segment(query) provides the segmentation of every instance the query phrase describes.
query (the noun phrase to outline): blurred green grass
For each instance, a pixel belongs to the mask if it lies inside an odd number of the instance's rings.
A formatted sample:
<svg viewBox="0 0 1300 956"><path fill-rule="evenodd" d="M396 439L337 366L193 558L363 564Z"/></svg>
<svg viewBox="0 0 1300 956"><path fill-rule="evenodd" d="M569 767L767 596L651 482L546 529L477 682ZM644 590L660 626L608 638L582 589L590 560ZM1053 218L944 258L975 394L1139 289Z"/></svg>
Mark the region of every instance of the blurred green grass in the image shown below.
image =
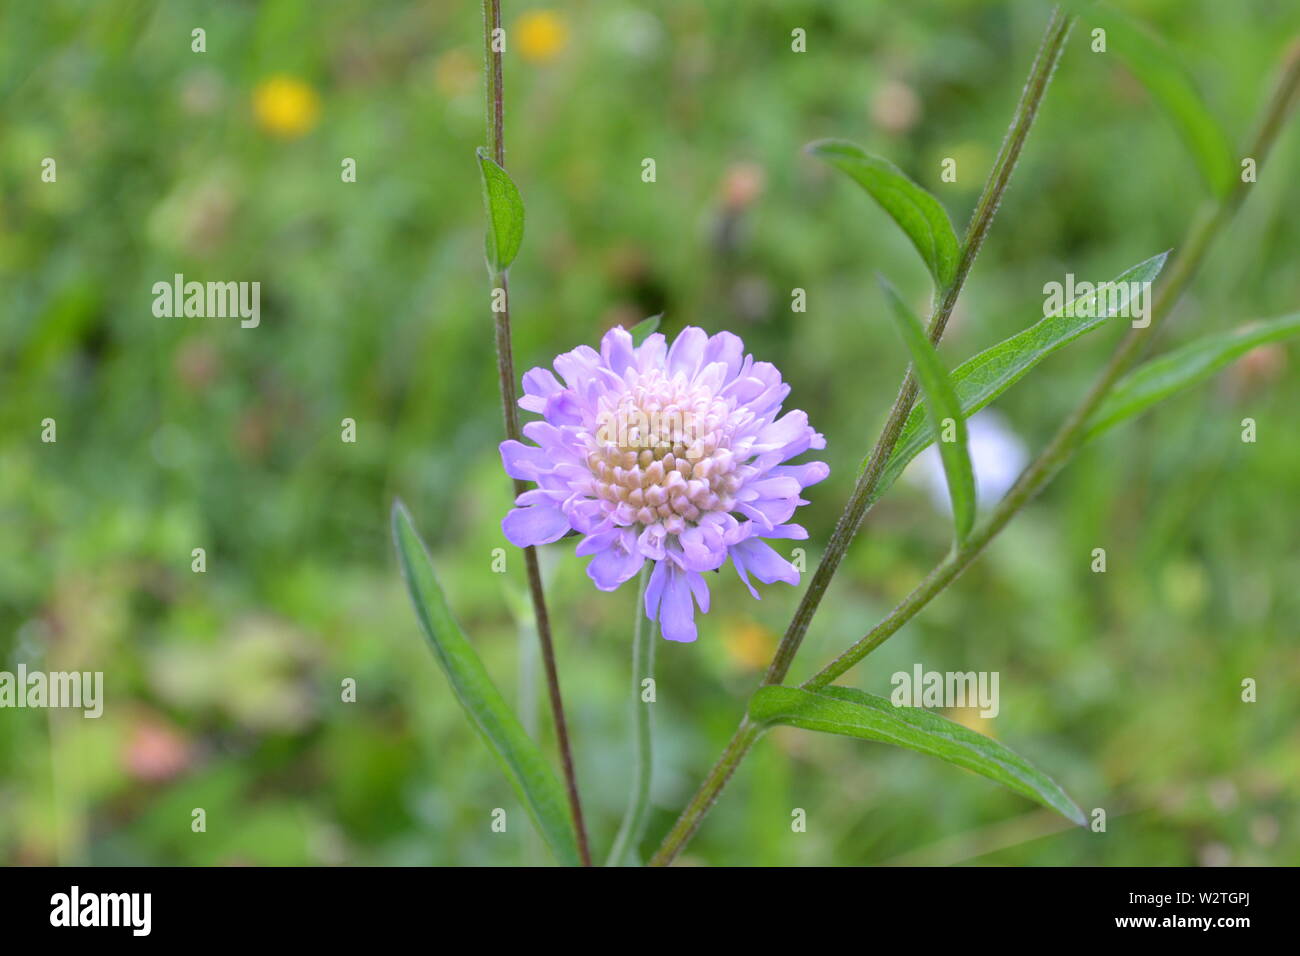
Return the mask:
<svg viewBox="0 0 1300 956"><path fill-rule="evenodd" d="M503 688L545 734L519 557L490 573L510 492L495 451L500 429L473 148L483 139L477 3L50 2L0 12L0 457L0 667L104 670L109 701L100 721L62 712L0 711L0 861L23 863L512 863L546 860L512 793L456 706L420 639L390 552L386 511L400 493L428 538L452 603ZM1108 834L1060 833L1037 809L978 778L908 753L794 732L773 733L740 772L686 855L704 863L1293 863L1300 859L1296 521L1300 389L1294 345L1244 363L1088 449L964 578L850 678L880 694L895 669L999 670L1003 712L984 727L1053 773L1085 808L1108 808ZM739 332L756 357L776 362L827 442L832 474L803 513L815 562L906 364L875 284L877 270L922 304L927 278L912 249L878 209L799 150L810 139L844 136L890 158L940 197L962 228L1002 136L1049 9L1040 2L584 2L507 4L507 160L528 208L527 236L511 277L519 370L660 310L670 335L688 323ZM1204 189L1174 130L1124 68L1077 29L942 351L951 364L1041 316L1041 285L1067 273L1102 279L1180 241ZM696 646L660 645L654 835L667 825L725 739L798 594L776 585L755 602L725 573ZM580 774L596 846L607 846L618 823L630 761L625 695L633 594L595 592L567 543L543 554ZM1300 304L1294 123L1161 340L1162 347ZM1242 142L1300 15L1291 3L1152 0L1122 5L1170 41L1236 143ZM799 679L864 631L943 554L948 529L921 492L903 481L872 513L795 664ZM1119 332L1112 328L1069 346L998 403L1028 446L1039 447L1083 390ZM180 271L188 278L262 282L262 326L244 331L231 319L155 319L150 287ZM255 93L276 75L300 80L320 101L299 136L279 135L254 110ZM521 14L549 10L564 35L524 35ZM1238 702L1245 676L1259 679L1259 703ZM1237 440L1245 416L1260 423L1256 445ZM1108 549L1108 573L1089 572L1092 548ZM492 808L511 813L507 834L490 832ZM939 182L945 156L958 158L958 182ZM808 30L808 53L790 52L792 28ZM808 833L790 833L792 808L808 811ZM357 420L357 444L338 440L343 417ZM192 808L207 809L207 833L190 833ZM38 441L45 417L57 419L58 443ZM193 547L207 549L207 573L189 571ZM58 183L40 182L43 158L57 159ZM357 183L339 181L342 158L356 158ZM642 158L656 158L658 182L640 182ZM793 288L807 289L808 312L789 311ZM207 30L207 53L190 52L193 28ZM345 677L357 680L357 703L339 701Z"/></svg>

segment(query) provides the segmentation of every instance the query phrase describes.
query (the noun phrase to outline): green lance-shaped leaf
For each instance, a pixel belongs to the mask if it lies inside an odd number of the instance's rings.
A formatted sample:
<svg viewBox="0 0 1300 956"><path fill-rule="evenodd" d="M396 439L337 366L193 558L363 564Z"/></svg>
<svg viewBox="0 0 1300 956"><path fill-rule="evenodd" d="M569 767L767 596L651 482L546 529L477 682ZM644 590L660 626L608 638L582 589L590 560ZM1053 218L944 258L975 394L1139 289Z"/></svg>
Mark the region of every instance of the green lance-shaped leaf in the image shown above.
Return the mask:
<svg viewBox="0 0 1300 956"><path fill-rule="evenodd" d="M1227 136L1220 123L1211 115L1183 65L1162 40L1120 12L1102 3L1084 14L1089 20L1106 31L1107 50L1116 52L1173 122L1192 153L1200 171L1216 195L1223 195L1232 185L1236 161Z"/></svg>
<svg viewBox="0 0 1300 956"><path fill-rule="evenodd" d="M1126 311L1135 294L1145 296L1149 307L1149 288L1140 284L1154 282L1166 261L1167 253L1161 253L1131 268L1101 287L1104 293L1100 295L1097 290L1078 296L1056 314L1045 317L1033 325L972 357L955 368L950 376L964 416L968 418L991 403L1046 357L1075 339L1102 326L1107 320ZM913 459L935 440L935 432L924 409L918 406L913 409L869 499L872 503L883 495Z"/></svg>
<svg viewBox="0 0 1300 956"><path fill-rule="evenodd" d="M634 325L629 331L633 340L634 346L640 346L652 334L658 330L664 314L660 313L642 320Z"/></svg>
<svg viewBox="0 0 1300 956"><path fill-rule="evenodd" d="M1085 437L1092 438L1126 419L1136 416L1175 392L1205 379L1252 348L1300 333L1300 312L1272 320L1249 324L1231 332L1207 336L1145 363L1120 380L1089 420Z"/></svg>
<svg viewBox="0 0 1300 956"><path fill-rule="evenodd" d="M852 143L835 140L825 140L808 144L807 151L844 172L864 188L906 233L926 264L938 287L945 290L954 279L959 256L959 245L946 211L934 196L916 184L889 161L867 153Z"/></svg>
<svg viewBox="0 0 1300 956"><path fill-rule="evenodd" d="M494 275L505 271L516 257L522 241L524 226L524 207L518 190L506 171L479 148L476 152L481 172L483 196L488 222L485 250L489 271Z"/></svg>
<svg viewBox="0 0 1300 956"><path fill-rule="evenodd" d="M957 544L963 544L973 525L976 507L976 493L972 468L968 453L966 421L952 383L920 322L888 283L882 279L881 284L901 335L911 354L915 372L934 430L942 436L951 429L953 440L940 440L939 447L951 500Z"/></svg>
<svg viewBox="0 0 1300 956"><path fill-rule="evenodd" d="M896 707L887 699L850 688L831 686L815 692L784 686L762 687L750 700L750 718L765 726L779 724L887 743L931 755L984 776L1054 810L1079 826L1086 824L1084 814L1051 778L1002 744L932 712L920 708Z"/></svg>
<svg viewBox="0 0 1300 956"><path fill-rule="evenodd" d="M403 504L395 502L392 514L393 534L397 555L422 629L461 705L499 762L559 863L578 866L579 856L564 791L536 743L529 737L495 685L449 609L426 550Z"/></svg>

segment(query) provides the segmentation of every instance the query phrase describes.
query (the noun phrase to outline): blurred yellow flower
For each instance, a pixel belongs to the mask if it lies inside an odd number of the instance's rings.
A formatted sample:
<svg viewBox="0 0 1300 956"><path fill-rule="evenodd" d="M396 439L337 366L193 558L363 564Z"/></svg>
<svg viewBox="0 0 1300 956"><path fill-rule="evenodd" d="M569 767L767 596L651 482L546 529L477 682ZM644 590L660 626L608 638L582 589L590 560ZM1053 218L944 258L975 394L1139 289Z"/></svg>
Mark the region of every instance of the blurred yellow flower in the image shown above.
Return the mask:
<svg viewBox="0 0 1300 956"><path fill-rule="evenodd" d="M765 669L769 664L775 648L775 639L773 634L748 617L728 620L723 629L723 644L731 660L746 669L755 671Z"/></svg>
<svg viewBox="0 0 1300 956"><path fill-rule="evenodd" d="M514 29L514 38L518 46L518 50L526 61L541 63L551 60L563 50L567 40L567 28L563 20L553 12L546 10L536 10L521 15L516 21Z"/></svg>
<svg viewBox="0 0 1300 956"><path fill-rule="evenodd" d="M282 74L270 77L259 84L253 92L253 108L258 125L267 132L286 139L297 138L309 132L316 124L320 110L319 96L313 88L297 78Z"/></svg>

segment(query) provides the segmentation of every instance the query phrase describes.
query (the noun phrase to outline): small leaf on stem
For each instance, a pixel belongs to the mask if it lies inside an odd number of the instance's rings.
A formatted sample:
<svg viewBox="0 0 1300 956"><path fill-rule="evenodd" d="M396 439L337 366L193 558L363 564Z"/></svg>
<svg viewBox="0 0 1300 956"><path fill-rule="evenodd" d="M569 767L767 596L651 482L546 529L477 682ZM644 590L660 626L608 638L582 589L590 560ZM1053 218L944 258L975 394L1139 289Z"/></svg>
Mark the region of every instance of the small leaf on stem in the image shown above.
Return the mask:
<svg viewBox="0 0 1300 956"><path fill-rule="evenodd" d="M895 707L888 699L850 688L829 685L816 693L786 686L761 687L750 700L749 717L762 725L780 724L885 743L917 751L976 772L1054 810L1081 827L1086 821L1083 813L1053 780L1013 751L998 742L923 708Z"/></svg>
<svg viewBox="0 0 1300 956"><path fill-rule="evenodd" d="M1207 336L1146 362L1121 379L1088 421L1085 438L1091 439L1124 420L1140 414L1161 400L1177 391L1207 378L1239 356L1260 345L1300 333L1300 312L1272 320L1250 324L1230 332Z"/></svg>
<svg viewBox="0 0 1300 956"><path fill-rule="evenodd" d="M578 866L579 856L564 791L535 742L529 737L488 674L481 661L454 618L434 574L431 561L405 507L399 501L394 503L392 514L393 537L399 561L421 627L460 704L500 764L559 863Z"/></svg>
<svg viewBox="0 0 1300 956"><path fill-rule="evenodd" d="M975 483L967 445L967 425L952 383L943 367L920 322L889 284L881 278L881 284L901 335L911 354L915 372L933 428L940 435L939 449L947 481L953 512L957 546L963 544L973 527L976 505Z"/></svg>
<svg viewBox="0 0 1300 956"><path fill-rule="evenodd" d="M1098 291L1077 297L1057 315L1046 316L1031 326L970 358L956 367L950 376L964 416L968 418L994 401L1046 357L1082 335L1099 328L1109 319L1127 310L1135 283L1153 283L1166 261L1167 253L1162 253L1132 267L1106 285L1114 285L1120 294L1098 302ZM912 409L869 500L874 502L885 493L912 460L935 440L936 433L928 420L926 410L918 406ZM1090 308L1080 308L1090 299L1094 301ZM865 458L859 472L867 466Z"/></svg>
<svg viewBox="0 0 1300 956"><path fill-rule="evenodd" d="M480 147L476 152L481 174L483 195L488 224L485 242L485 252L489 271L494 275L504 272L516 257L522 241L524 226L524 207L518 190L506 171L488 156Z"/></svg>
<svg viewBox="0 0 1300 956"><path fill-rule="evenodd" d="M824 140L808 144L806 151L844 172L866 190L906 233L926 264L939 289L946 289L954 278L959 257L959 244L946 211L935 197L915 183L890 162L866 152L852 143L836 140Z"/></svg>

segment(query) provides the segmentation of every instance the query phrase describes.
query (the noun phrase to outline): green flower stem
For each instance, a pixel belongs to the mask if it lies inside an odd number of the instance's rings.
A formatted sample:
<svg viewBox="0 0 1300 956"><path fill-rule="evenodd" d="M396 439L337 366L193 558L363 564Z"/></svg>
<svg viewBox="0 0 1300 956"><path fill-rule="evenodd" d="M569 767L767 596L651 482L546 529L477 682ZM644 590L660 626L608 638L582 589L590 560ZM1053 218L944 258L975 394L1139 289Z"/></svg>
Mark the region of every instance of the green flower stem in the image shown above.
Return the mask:
<svg viewBox="0 0 1300 956"><path fill-rule="evenodd" d="M931 344L939 344L966 279L990 227L1052 77L1075 19L1055 8L1033 64L1010 127L975 208L967 230L954 280L938 299L927 327ZM910 367L884 426L817 567L763 680L764 685L782 683L843 557L866 516L872 495L918 396L918 384Z"/></svg>
<svg viewBox="0 0 1300 956"><path fill-rule="evenodd" d="M927 329L930 343L939 344L962 288L994 218L1076 18L1054 8L1009 129L973 213L966 234L954 279L938 298ZM822 558L763 679L763 685L782 683L841 561L863 521L873 493L918 395L918 383L909 367L885 425L833 533ZM687 842L760 731L744 719L721 756L650 862L654 865L667 865Z"/></svg>
<svg viewBox="0 0 1300 956"><path fill-rule="evenodd" d="M719 757L647 865L652 866L665 866L671 863L690 839L747 753L762 733L762 728L751 722L746 715Z"/></svg>
<svg viewBox="0 0 1300 956"><path fill-rule="evenodd" d="M1245 196L1247 184L1238 180L1230 192L1198 216L1152 307L1150 324L1144 328L1131 328L1087 394L982 525L961 548L948 555L879 625L801 686L808 691L827 686L891 636L934 597L956 578L1006 525L1047 484L1079 448L1085 438L1088 421L1125 371L1131 366L1193 279L1213 242L1233 216ZM1248 153L1261 167L1300 89L1300 47L1295 47L1289 57Z"/></svg>
<svg viewBox="0 0 1300 956"><path fill-rule="evenodd" d="M1245 183L1237 182L1231 192L1196 218L1187 240L1171 268L1152 309L1152 321L1146 329L1131 329L1079 407L1072 413L1042 453L1027 468L983 525L979 526L963 547L952 552L875 628L801 686L808 691L824 688L890 637L952 582L1006 525L1014 515L1046 485L1080 445L1088 419L1176 303L1196 273L1215 238L1231 218L1245 197ZM745 719L650 863L666 866L683 847L761 731ZM1291 49L1247 155L1261 165L1300 92L1300 43Z"/></svg>
<svg viewBox="0 0 1300 956"><path fill-rule="evenodd" d="M536 549L529 547L524 549L525 567L547 681L548 694L580 858L584 866L591 866L591 860L557 670L550 623ZM502 24L500 0L483 0L488 150L496 163L504 169L504 115L501 53L492 50L492 35ZM510 322L508 282L505 273L497 273L491 276L492 287L502 289L502 310L494 312L495 342L506 438L518 441L522 439L518 413ZM513 483L516 496L528 490L525 482L517 479Z"/></svg>
<svg viewBox="0 0 1300 956"><path fill-rule="evenodd" d="M653 761L651 704L642 701L642 681L653 677L655 640L658 628L645 617L644 606L645 593L652 566L648 561L641 572L637 599L634 609L634 629L631 683L631 708L633 732L633 775L628 805L607 861L606 866L622 866L629 852L633 851L642 838L648 817Z"/></svg>

